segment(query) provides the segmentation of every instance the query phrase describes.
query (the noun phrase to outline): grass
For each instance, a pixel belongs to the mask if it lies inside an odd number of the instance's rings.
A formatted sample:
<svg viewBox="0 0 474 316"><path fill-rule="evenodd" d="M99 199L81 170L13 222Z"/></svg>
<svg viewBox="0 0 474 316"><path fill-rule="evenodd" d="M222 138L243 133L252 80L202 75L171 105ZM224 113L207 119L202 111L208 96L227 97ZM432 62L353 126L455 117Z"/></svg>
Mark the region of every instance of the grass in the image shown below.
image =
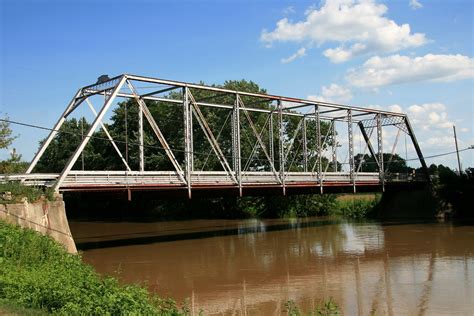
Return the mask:
<svg viewBox="0 0 474 316"><path fill-rule="evenodd" d="M302 315L317 316L338 316L342 314L337 304L330 298L329 300L324 302L319 305L313 310L312 310L307 313L303 314L293 300L289 300L285 305L288 316L298 316Z"/></svg>
<svg viewBox="0 0 474 316"><path fill-rule="evenodd" d="M129 285L121 286L116 279L109 277L102 278L94 271L92 267L83 263L80 256L68 254L58 243L48 237L42 236L32 230L24 229L0 221L0 310L21 314L25 311L33 315L48 313L63 315L93 314L116 315L180 315L185 312L178 309L174 301L149 295L145 288L135 285Z"/></svg>
<svg viewBox="0 0 474 316"><path fill-rule="evenodd" d="M12 200L6 200L0 195L0 203L6 204L11 203L16 203L20 202L23 197L27 198L29 202L34 202L40 199L43 195L49 200L54 200L54 191L50 188L43 188L32 186L26 186L17 181L5 183L0 183L0 194L2 194L5 192L11 192L12 196Z"/></svg>
<svg viewBox="0 0 474 316"><path fill-rule="evenodd" d="M180 310L172 299L163 299L148 293L146 289L137 285L120 285L115 278L99 276L92 267L83 263L80 256L67 253L60 244L48 237L31 230L8 224L0 220L0 314L15 315L45 315L49 314L64 315L190 315L190 309L186 304ZM339 308L333 301L328 300L307 315L340 315ZM286 304L288 315L302 315L300 311L294 302L290 301Z"/></svg>

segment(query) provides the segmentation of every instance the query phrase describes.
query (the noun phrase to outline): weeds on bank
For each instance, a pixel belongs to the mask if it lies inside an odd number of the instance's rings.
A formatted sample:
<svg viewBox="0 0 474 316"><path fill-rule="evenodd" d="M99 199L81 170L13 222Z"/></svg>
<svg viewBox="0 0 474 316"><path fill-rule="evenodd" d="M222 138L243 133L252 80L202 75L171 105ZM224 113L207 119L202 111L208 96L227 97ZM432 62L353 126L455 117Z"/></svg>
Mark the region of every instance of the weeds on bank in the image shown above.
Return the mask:
<svg viewBox="0 0 474 316"><path fill-rule="evenodd" d="M183 315L173 300L150 296L147 290L141 287L134 285L121 286L116 279L110 277L102 278L94 271L92 267L83 263L80 256L68 254L57 242L33 231L10 225L0 220L0 310L11 310L12 306L18 309L31 309L61 315L93 314L162 315Z"/></svg>
<svg viewBox="0 0 474 316"><path fill-rule="evenodd" d="M294 301L290 300L285 304L286 309L288 316L298 316L302 315L315 316L337 316L342 315L338 306L331 297L329 300L319 305L314 309L305 314L301 312Z"/></svg>
<svg viewBox="0 0 474 316"><path fill-rule="evenodd" d="M369 215L375 208L379 202L381 197L378 195L371 199L361 199L355 198L342 200L338 200L336 207L333 211L333 215L342 216L348 218L359 219L368 217Z"/></svg>
<svg viewBox="0 0 474 316"><path fill-rule="evenodd" d="M0 183L0 203L16 203L20 202L23 197L26 197L29 202L34 202L40 199L43 194L50 201L54 200L54 193L53 189L49 188L44 189L39 187L31 186L26 186L17 181L11 181L13 182ZM12 200L7 200L2 197L4 192L11 192Z"/></svg>

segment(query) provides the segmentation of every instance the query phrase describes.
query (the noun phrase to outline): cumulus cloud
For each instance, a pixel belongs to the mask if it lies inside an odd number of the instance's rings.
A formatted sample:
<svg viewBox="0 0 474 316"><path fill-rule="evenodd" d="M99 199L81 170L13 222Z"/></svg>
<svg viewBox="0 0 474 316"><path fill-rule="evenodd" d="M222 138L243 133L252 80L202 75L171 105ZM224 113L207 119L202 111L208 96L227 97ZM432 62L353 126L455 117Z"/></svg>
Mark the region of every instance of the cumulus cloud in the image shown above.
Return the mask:
<svg viewBox="0 0 474 316"><path fill-rule="evenodd" d="M417 126L424 130L438 130L443 129L452 128L453 122L448 119L448 114L446 110L446 106L442 103L427 103L419 105L412 105L407 108L407 113L412 122Z"/></svg>
<svg viewBox="0 0 474 316"><path fill-rule="evenodd" d="M414 10L422 8L423 6L419 1L415 0L410 0L409 2L409 6Z"/></svg>
<svg viewBox="0 0 474 316"><path fill-rule="evenodd" d="M295 60L296 59L300 58L306 55L306 50L305 48L301 48L296 52L290 56L286 58L281 59L281 63L285 63L283 64L289 63Z"/></svg>
<svg viewBox="0 0 474 316"><path fill-rule="evenodd" d="M314 100L324 102L342 103L346 103L352 99L352 95L351 90L347 88L333 83L329 86L324 86L322 87L320 95L309 95L308 98L310 100Z"/></svg>
<svg viewBox="0 0 474 316"><path fill-rule="evenodd" d="M326 0L320 8L310 7L306 12L305 20L292 22L287 18L283 18L276 23L276 28L272 31L263 30L260 39L268 45L277 42L301 42L321 44L326 43L338 43L336 47L325 50L323 54L333 62L338 63L346 61L356 56L370 53L393 52L403 49L421 46L428 41L423 33L412 33L409 24L400 25L385 16L387 9L385 5L377 3L373 0Z"/></svg>
<svg viewBox="0 0 474 316"><path fill-rule="evenodd" d="M474 77L474 59L460 54L454 55L441 55L429 54L419 57L402 56L397 54L385 57L374 56L367 60L362 66L348 71L346 78L353 86L368 88L376 88L382 86L411 82L428 81L434 81L449 82Z"/></svg>

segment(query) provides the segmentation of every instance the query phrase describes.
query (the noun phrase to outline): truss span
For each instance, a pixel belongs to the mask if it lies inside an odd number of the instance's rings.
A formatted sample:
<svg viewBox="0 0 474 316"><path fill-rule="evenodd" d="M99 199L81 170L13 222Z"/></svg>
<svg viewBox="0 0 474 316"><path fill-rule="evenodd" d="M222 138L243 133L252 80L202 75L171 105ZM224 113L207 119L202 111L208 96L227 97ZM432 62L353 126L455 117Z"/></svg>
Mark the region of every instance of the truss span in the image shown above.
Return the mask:
<svg viewBox="0 0 474 316"><path fill-rule="evenodd" d="M349 187L355 192L358 186L371 186L383 189L386 184L419 181L420 175L389 172L398 137L398 133L389 161L385 161L384 144L384 128L393 127L408 136L419 159L423 171L422 180L429 181L427 167L408 118L405 114L367 108L250 92L140 76L124 74L80 88L74 96L35 156L25 174L4 176L4 181L18 180L28 185L40 185L52 187L58 191L113 190L159 188L186 190L190 198L194 189L227 187L238 191L241 196L244 189L269 187L280 188L283 195L289 187L319 188L322 194L324 187L334 186ZM36 173L35 168L53 140L61 133L61 126L85 103L93 113L93 120L61 172L54 174ZM74 170L87 145L98 129L102 129L122 165L122 170ZM125 101L134 106L138 114L136 130L126 132L138 135L134 155L129 155L129 143L123 145L122 136L110 132L106 120L112 109L123 106L119 101ZM361 171L364 159L356 161L355 135L358 131L366 149L358 148L360 157L364 157L367 149L376 166L369 172ZM147 142L151 139L169 163L156 166L147 162ZM180 121L170 130L169 125L164 126L156 108L164 106L179 109L179 117L173 116L173 120ZM170 142L170 134L180 129L179 137ZM347 146L345 160L340 155L342 145ZM98 96L100 104L97 111L93 103ZM205 153L195 149L196 147L207 148ZM136 157L137 161L131 161L131 156ZM209 160L214 160L214 164L210 166ZM217 116L213 111L220 111Z"/></svg>

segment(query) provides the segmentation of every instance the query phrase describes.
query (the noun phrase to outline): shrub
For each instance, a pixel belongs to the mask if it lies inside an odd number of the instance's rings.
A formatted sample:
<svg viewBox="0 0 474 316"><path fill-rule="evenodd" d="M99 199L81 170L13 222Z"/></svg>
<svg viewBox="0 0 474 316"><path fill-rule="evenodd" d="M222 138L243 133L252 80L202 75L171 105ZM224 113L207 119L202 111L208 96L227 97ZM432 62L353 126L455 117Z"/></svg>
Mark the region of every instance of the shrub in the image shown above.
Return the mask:
<svg viewBox="0 0 474 316"><path fill-rule="evenodd" d="M181 314L174 301L162 299L148 294L147 289L134 285L120 286L115 278L108 277L102 278L94 271L92 267L83 263L80 256L69 254L57 243L48 237L40 235L33 231L10 225L0 221L0 302L8 302L19 307L43 310L51 313L65 315L90 314L98 314L157 315L177 315Z"/></svg>

